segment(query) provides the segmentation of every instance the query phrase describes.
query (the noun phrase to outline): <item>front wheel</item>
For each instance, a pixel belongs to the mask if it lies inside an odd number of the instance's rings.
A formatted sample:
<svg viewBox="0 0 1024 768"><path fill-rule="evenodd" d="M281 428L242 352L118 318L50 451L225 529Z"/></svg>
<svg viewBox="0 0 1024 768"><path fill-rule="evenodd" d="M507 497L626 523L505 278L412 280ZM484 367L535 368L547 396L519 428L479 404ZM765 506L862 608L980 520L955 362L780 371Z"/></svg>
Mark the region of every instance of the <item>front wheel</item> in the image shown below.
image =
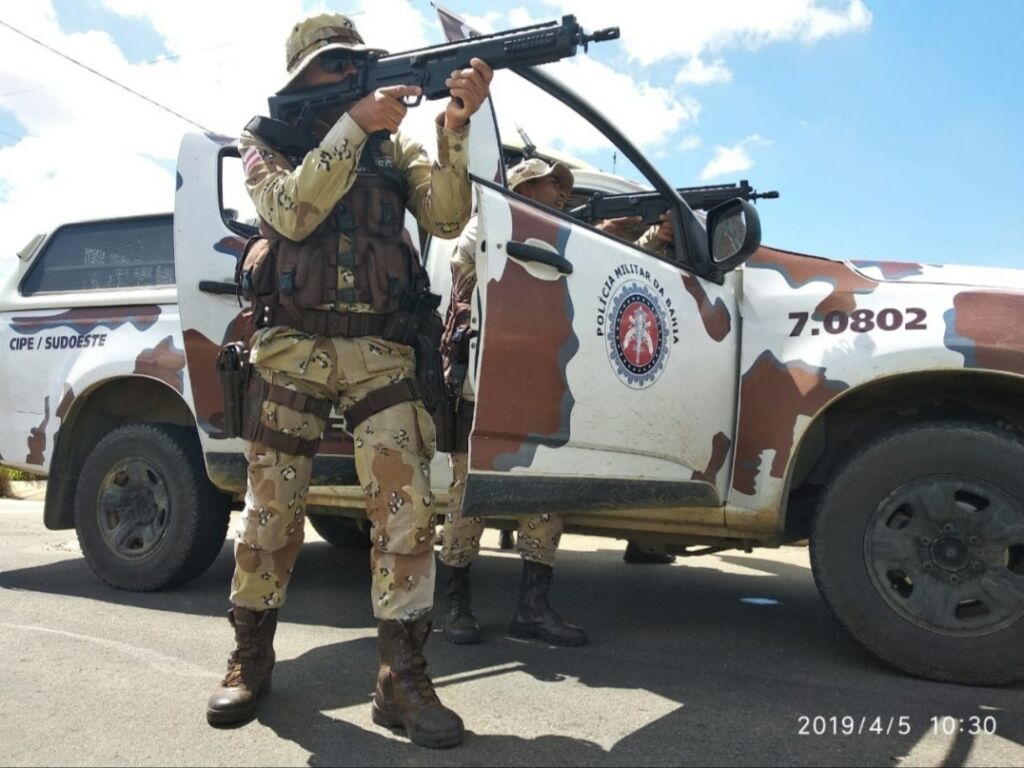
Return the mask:
<svg viewBox="0 0 1024 768"><path fill-rule="evenodd" d="M999 684L1024 680L1024 534L1024 440L994 427L963 423L930 423L898 429L869 444L840 467L824 493L811 540L811 562L818 587L835 616L863 646L890 664L920 677L966 684Z"/></svg>
<svg viewBox="0 0 1024 768"><path fill-rule="evenodd" d="M209 481L194 431L170 424L131 424L112 430L92 449L82 467L77 485L74 514L79 542L87 563L100 579L116 588L134 591L151 591L183 583L203 573L216 557L225 540L229 514L229 499L218 492Z"/></svg>

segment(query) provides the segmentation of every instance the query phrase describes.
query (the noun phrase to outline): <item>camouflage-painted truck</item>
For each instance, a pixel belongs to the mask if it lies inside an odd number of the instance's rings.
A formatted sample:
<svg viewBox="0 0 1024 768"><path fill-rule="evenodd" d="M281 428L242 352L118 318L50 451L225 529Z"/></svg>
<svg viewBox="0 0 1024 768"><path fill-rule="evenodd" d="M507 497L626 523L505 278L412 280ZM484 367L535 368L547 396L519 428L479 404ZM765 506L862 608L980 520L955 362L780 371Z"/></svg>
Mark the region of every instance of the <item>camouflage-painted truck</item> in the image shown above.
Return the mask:
<svg viewBox="0 0 1024 768"><path fill-rule="evenodd" d="M834 615L863 645L888 662L915 675L967 683L1001 683L1024 676L1024 272L887 262L844 262L762 247L745 263L725 273L682 239L662 258L506 190L497 126L474 118L470 163L480 221L471 372L478 398L472 434L466 511L495 520L536 510L563 513L570 532L618 537L681 555L779 546L809 538L814 577ZM148 590L182 583L205 570L223 546L229 510L244 495L243 443L225 438L215 360L219 346L241 334L233 268L253 224L233 139L191 134L181 143L174 214L63 226L21 252L20 268L0 291L0 455L4 464L49 475L44 521L49 529L76 528L85 557L100 578L122 589ZM313 525L329 542L365 547L365 521L348 437L335 417L325 435L307 503ZM653 187L671 198L671 189L630 142L568 89L534 81L598 128L645 177L644 185L578 168L578 195ZM420 243L439 293L447 293L450 240ZM439 512L443 512L449 474L444 454L432 465ZM679 231L695 221L678 198L671 206Z"/></svg>

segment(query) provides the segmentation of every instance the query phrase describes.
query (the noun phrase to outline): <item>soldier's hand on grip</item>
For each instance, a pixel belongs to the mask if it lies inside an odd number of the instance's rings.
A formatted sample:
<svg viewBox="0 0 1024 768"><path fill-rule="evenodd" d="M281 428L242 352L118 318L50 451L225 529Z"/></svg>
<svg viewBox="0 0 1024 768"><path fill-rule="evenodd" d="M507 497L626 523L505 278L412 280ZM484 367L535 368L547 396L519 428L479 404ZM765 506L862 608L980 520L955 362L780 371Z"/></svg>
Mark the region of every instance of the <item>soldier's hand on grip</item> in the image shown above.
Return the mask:
<svg viewBox="0 0 1024 768"><path fill-rule="evenodd" d="M629 227L634 226L642 222L642 218L638 216L628 216L609 219L604 220L596 223L596 228L608 234L622 238Z"/></svg>
<svg viewBox="0 0 1024 768"><path fill-rule="evenodd" d="M401 100L407 96L418 96L423 92L419 86L389 86L380 88L357 101L347 112L362 130L368 134L383 130L391 134L397 131L409 108Z"/></svg>
<svg viewBox="0 0 1024 768"><path fill-rule="evenodd" d="M660 216L660 222L657 226L656 239L663 244L670 245L674 243L674 232L671 218L667 212Z"/></svg>
<svg viewBox="0 0 1024 768"><path fill-rule="evenodd" d="M451 77L445 81L451 93L451 98L444 113L445 127L451 129L460 128L468 122L471 115L475 113L489 94L489 85L493 77L493 71L485 62L478 58L473 58L470 63L471 68L454 71Z"/></svg>

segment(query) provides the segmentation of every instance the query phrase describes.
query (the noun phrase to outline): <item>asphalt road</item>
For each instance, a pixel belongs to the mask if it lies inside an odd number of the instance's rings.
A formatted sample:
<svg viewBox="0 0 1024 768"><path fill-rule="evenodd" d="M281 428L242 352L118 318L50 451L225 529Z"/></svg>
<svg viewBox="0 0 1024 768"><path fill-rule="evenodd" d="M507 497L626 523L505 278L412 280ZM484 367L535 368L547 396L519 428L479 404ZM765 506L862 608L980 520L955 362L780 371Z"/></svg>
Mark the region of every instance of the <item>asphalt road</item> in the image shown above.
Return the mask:
<svg viewBox="0 0 1024 768"><path fill-rule="evenodd" d="M3 765L663 765L1024 765L1024 685L990 690L917 681L888 668L863 651L840 630L817 595L804 549L700 557L668 566L630 566L621 562L621 542L567 536L554 583L553 602L567 617L588 627L592 643L584 649L560 649L504 637L518 583L518 557L495 550L497 535L488 531L485 553L474 569L475 600L488 643L470 648L449 645L435 632L427 651L442 700L462 714L470 733L462 747L441 753L420 749L371 723L369 703L377 658L365 556L334 549L309 532L278 632L274 692L255 721L237 730L215 730L205 724L205 699L222 674L232 635L224 615L232 560L228 545L208 573L173 593L137 594L112 590L95 579L80 556L73 531L45 531L40 501L0 501L0 759ZM992 717L996 735L935 734L931 717ZM854 731L879 724L887 734L831 735L844 716L854 717Z"/></svg>

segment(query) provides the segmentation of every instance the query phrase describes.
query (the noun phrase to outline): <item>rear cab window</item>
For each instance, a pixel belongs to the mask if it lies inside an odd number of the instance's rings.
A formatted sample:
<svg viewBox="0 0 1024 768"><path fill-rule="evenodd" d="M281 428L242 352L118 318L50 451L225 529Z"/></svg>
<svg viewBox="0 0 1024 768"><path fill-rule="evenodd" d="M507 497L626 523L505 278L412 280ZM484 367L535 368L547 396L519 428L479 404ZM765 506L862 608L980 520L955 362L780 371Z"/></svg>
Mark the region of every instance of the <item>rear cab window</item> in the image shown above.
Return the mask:
<svg viewBox="0 0 1024 768"><path fill-rule="evenodd" d="M175 287L172 214L157 215L88 222L61 226L45 242L40 253L21 282L19 291L22 296L56 293L140 288Z"/></svg>

